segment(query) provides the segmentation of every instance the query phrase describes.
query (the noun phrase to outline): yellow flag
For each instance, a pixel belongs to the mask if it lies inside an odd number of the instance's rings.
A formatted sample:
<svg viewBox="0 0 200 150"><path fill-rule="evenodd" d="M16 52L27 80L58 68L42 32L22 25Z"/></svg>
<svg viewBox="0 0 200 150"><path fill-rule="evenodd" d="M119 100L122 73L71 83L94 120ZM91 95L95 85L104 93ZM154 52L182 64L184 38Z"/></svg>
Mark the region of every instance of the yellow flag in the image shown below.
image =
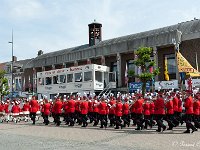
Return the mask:
<svg viewBox="0 0 200 150"><path fill-rule="evenodd" d="M164 64L164 76L166 81L169 81L168 66L167 61L167 57L165 57Z"/></svg>
<svg viewBox="0 0 200 150"><path fill-rule="evenodd" d="M187 74L187 75L195 77L200 76L200 72L199 72L195 69L194 69L190 63L184 58L180 52L177 52L177 59L178 71L181 72L186 72Z"/></svg>

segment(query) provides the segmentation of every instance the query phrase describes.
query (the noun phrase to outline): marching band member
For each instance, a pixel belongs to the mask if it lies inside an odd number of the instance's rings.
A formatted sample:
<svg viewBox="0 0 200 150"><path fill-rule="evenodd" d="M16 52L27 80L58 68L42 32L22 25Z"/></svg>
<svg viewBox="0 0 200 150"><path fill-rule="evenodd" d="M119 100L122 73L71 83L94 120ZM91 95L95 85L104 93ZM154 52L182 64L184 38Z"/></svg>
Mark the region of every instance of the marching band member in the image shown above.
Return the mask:
<svg viewBox="0 0 200 150"><path fill-rule="evenodd" d="M60 97L57 97L56 101L55 102L54 106L55 120L56 126L60 126L61 123L60 118L60 117L62 113L62 107L63 105L61 100Z"/></svg>
<svg viewBox="0 0 200 150"><path fill-rule="evenodd" d="M11 111L13 119L13 120L15 123L19 122L19 117L20 109L18 101L15 100L14 105L12 107Z"/></svg>
<svg viewBox="0 0 200 150"><path fill-rule="evenodd" d="M126 127L126 124L129 128L130 124L130 115L129 104L129 100L126 96L124 99L124 103L122 109L122 114L123 114L122 118L124 122L124 125L122 126Z"/></svg>
<svg viewBox="0 0 200 150"><path fill-rule="evenodd" d="M115 126L115 110L113 106L114 105L116 104L116 100L114 99L113 95L111 95L110 100L108 104L109 108L109 112L108 117L110 121L110 126L111 128L114 124Z"/></svg>
<svg viewBox="0 0 200 150"><path fill-rule="evenodd" d="M87 122L88 106L88 102L85 95L84 97L83 95L83 99L80 105L81 113L81 119L83 124L82 127L87 127L88 123Z"/></svg>
<svg viewBox="0 0 200 150"><path fill-rule="evenodd" d="M49 101L47 100L49 99L45 99L44 102L44 112L43 116L45 125L48 125L49 123L49 119L48 118L50 114L51 105Z"/></svg>
<svg viewBox="0 0 200 150"><path fill-rule="evenodd" d="M33 122L33 125L35 125L36 113L38 110L39 106L37 105L39 105L37 99L36 101L36 96L32 96L32 98L30 102L30 117Z"/></svg>
<svg viewBox="0 0 200 150"><path fill-rule="evenodd" d="M166 116L166 120L168 123L169 128L166 130L172 130L175 125L173 124L174 116L173 117L174 113L174 110L178 111L178 101L177 100L177 105L175 105L175 107L177 107L175 110L174 107L174 102L174 98L173 98L170 96L167 97L167 102L165 104L166 110L167 108Z"/></svg>
<svg viewBox="0 0 200 150"><path fill-rule="evenodd" d="M122 126L123 127L121 118L122 116L122 109L123 105L121 101L121 98L122 97L118 96L116 104L114 105L115 109L115 115L116 125L115 129L119 129L119 127L120 125L122 130Z"/></svg>
<svg viewBox="0 0 200 150"><path fill-rule="evenodd" d="M75 108L75 103L76 105L74 98L73 100L73 96L71 96L71 98L68 102L67 104L68 108L68 118L69 116L68 120L69 118L69 124L70 122L69 126L74 126L75 122L74 122Z"/></svg>
<svg viewBox="0 0 200 150"><path fill-rule="evenodd" d="M191 91L189 91L186 93L186 97L184 105L185 107L186 112L185 113L186 119L185 117L186 126L187 130L183 133L190 133L190 129L192 129L192 134L194 131L198 131L197 130L191 122L192 120L192 116L194 112L193 111L193 99L191 95Z"/></svg>
<svg viewBox="0 0 200 150"><path fill-rule="evenodd" d="M4 118L3 120L4 116L4 102L2 101L0 101L0 122L3 122Z"/></svg>
<svg viewBox="0 0 200 150"><path fill-rule="evenodd" d="M143 106L144 100L142 94L138 94L138 98L135 103L135 105L136 111L135 109L136 116L136 120L137 128L134 130L142 130L144 126L143 125Z"/></svg>
<svg viewBox="0 0 200 150"><path fill-rule="evenodd" d="M27 122L29 118L30 112L30 107L29 100L27 99L25 99L25 103L23 104L23 108L22 108L25 120L25 122Z"/></svg>
<svg viewBox="0 0 200 150"><path fill-rule="evenodd" d="M10 118L10 114L9 107L10 103L9 99L7 99L4 106L5 115L5 119L7 123L9 122Z"/></svg>
<svg viewBox="0 0 200 150"><path fill-rule="evenodd" d="M159 128L155 131L160 132L161 132L161 128L163 128L163 132L166 128L166 127L163 123L163 118L165 114L165 105L162 93L159 93L157 97L157 98L154 103L155 105L155 110L156 120L158 127Z"/></svg>
<svg viewBox="0 0 200 150"><path fill-rule="evenodd" d="M143 110L144 118L143 122L145 123L144 129L147 129L148 125L151 127L152 127L152 124L150 122L150 107L149 96L146 96L144 99Z"/></svg>
<svg viewBox="0 0 200 150"><path fill-rule="evenodd" d="M193 117L194 125L196 128L200 128L199 118L200 112L199 113L200 105L199 96L196 95L194 98L193 106L194 116Z"/></svg>
<svg viewBox="0 0 200 150"><path fill-rule="evenodd" d="M99 118L100 120L99 115L100 115L99 112L99 107L98 107L100 102L98 101L96 96L94 97L93 106L94 119L94 123L93 126L97 126L99 122Z"/></svg>

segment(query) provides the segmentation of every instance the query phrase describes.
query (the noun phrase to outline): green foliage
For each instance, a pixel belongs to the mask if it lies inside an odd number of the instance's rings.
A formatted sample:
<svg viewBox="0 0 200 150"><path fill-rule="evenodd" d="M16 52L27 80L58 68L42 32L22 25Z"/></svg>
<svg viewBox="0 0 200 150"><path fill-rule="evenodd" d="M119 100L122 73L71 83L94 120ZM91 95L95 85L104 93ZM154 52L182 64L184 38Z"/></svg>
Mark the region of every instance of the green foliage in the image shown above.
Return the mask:
<svg viewBox="0 0 200 150"><path fill-rule="evenodd" d="M4 96L9 94L9 90L8 92L9 89L8 82L7 78L4 78L5 72L5 71L0 70L0 96Z"/></svg>
<svg viewBox="0 0 200 150"><path fill-rule="evenodd" d="M143 81L142 94L143 92L143 96L146 90L146 84L147 82L152 80L156 76L160 73L159 70L159 68L155 68L154 66L156 65L155 61L153 60L151 60L151 54L153 53L153 49L149 47L141 47L135 52L136 58L136 60L134 60L134 63L136 66L141 68L141 74L139 75L134 74L136 73L132 74L130 72L132 71L129 71L129 75L130 74L135 77L139 78L142 83ZM149 71L151 67L154 67L154 68L153 73L149 73L151 72Z"/></svg>

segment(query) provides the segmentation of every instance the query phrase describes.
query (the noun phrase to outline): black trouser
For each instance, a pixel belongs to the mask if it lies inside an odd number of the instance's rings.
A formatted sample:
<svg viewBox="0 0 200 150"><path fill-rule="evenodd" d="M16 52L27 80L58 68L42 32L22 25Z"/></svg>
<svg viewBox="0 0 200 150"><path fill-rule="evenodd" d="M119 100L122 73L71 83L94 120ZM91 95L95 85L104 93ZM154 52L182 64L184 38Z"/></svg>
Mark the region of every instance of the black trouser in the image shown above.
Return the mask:
<svg viewBox="0 0 200 150"><path fill-rule="evenodd" d="M127 124L129 127L130 123L130 115L128 113L127 115L123 115L122 118L122 119L124 122L124 126L125 128Z"/></svg>
<svg viewBox="0 0 200 150"><path fill-rule="evenodd" d="M154 124L155 125L154 117L155 119L154 114L151 114L150 117L151 128Z"/></svg>
<svg viewBox="0 0 200 150"><path fill-rule="evenodd" d="M158 127L158 131L161 131L161 128L166 128L166 127L163 123L163 119L164 115L160 114L157 114L156 116L156 120Z"/></svg>
<svg viewBox="0 0 200 150"><path fill-rule="evenodd" d="M92 123L94 120L94 113L92 112L88 112L88 118L90 119L90 123Z"/></svg>
<svg viewBox="0 0 200 150"><path fill-rule="evenodd" d="M193 118L194 125L196 128L200 128L199 115L194 115Z"/></svg>
<svg viewBox="0 0 200 150"><path fill-rule="evenodd" d="M34 125L35 123L36 113L32 112L30 113L30 117L33 122Z"/></svg>
<svg viewBox="0 0 200 150"><path fill-rule="evenodd" d="M88 119L86 114L81 114L81 120L83 124L83 127L86 127L88 125L87 120Z"/></svg>
<svg viewBox="0 0 200 150"><path fill-rule="evenodd" d="M48 125L49 124L48 115L43 115L45 125Z"/></svg>
<svg viewBox="0 0 200 150"><path fill-rule="evenodd" d="M75 120L73 121L77 121L77 123L81 124L82 123L81 119L81 115L79 111L75 111L75 118L74 116Z"/></svg>
<svg viewBox="0 0 200 150"><path fill-rule="evenodd" d="M170 129L171 129L176 125L178 124L173 124L177 122L175 121L174 120L174 115L172 114L167 114L166 116L166 120L168 124L169 128Z"/></svg>
<svg viewBox="0 0 200 150"><path fill-rule="evenodd" d="M115 115L113 114L108 114L108 118L110 121L110 126L116 125L115 124Z"/></svg>
<svg viewBox="0 0 200 150"><path fill-rule="evenodd" d="M55 114L55 122L58 127L61 123L60 118L61 114L60 113L56 113L58 114Z"/></svg>
<svg viewBox="0 0 200 150"><path fill-rule="evenodd" d="M143 118L142 124L145 123L144 129L145 128L146 130L148 126L152 127L152 123L151 125L150 120L151 116L149 115L144 115L144 120Z"/></svg>
<svg viewBox="0 0 200 150"><path fill-rule="evenodd" d="M69 113L68 116L68 121L70 122L70 126L74 126L74 113Z"/></svg>
<svg viewBox="0 0 200 150"><path fill-rule="evenodd" d="M136 114L136 121L137 127L139 130L140 127L143 128L143 114Z"/></svg>
<svg viewBox="0 0 200 150"><path fill-rule="evenodd" d="M107 125L107 115L105 114L106 115L100 114L100 115L101 128L103 128L103 125L106 129Z"/></svg>
<svg viewBox="0 0 200 150"><path fill-rule="evenodd" d="M185 119L187 131L191 130L189 129L195 130L195 128L193 124L191 123L193 118L193 115L191 114L186 114L185 117Z"/></svg>
<svg viewBox="0 0 200 150"><path fill-rule="evenodd" d="M176 111L175 110L173 120L173 124L176 126L178 126L181 120L181 113Z"/></svg>
<svg viewBox="0 0 200 150"><path fill-rule="evenodd" d="M115 116L116 124L116 129L120 128L119 127L120 125L122 129L122 121L120 116Z"/></svg>
<svg viewBox="0 0 200 150"><path fill-rule="evenodd" d="M94 126L98 125L100 118L99 114L96 112L94 112Z"/></svg>
<svg viewBox="0 0 200 150"><path fill-rule="evenodd" d="M133 124L136 125L136 114L135 113L131 113L131 119L133 120Z"/></svg>

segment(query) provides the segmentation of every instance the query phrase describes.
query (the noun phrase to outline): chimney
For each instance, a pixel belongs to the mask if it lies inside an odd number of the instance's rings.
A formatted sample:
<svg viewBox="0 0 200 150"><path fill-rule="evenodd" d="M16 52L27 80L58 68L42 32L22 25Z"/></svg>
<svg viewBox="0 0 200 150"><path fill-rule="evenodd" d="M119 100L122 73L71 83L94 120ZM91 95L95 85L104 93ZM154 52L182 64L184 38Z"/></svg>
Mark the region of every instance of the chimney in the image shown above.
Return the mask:
<svg viewBox="0 0 200 150"><path fill-rule="evenodd" d="M13 62L16 62L17 61L17 57L15 56L13 56Z"/></svg>
<svg viewBox="0 0 200 150"><path fill-rule="evenodd" d="M38 51L38 56L42 55L43 53L43 51L41 50Z"/></svg>
<svg viewBox="0 0 200 150"><path fill-rule="evenodd" d="M94 20L94 22L88 25L89 27L89 46L91 46L95 45L101 41L102 39L102 31L101 30L102 24L96 22L96 20Z"/></svg>

